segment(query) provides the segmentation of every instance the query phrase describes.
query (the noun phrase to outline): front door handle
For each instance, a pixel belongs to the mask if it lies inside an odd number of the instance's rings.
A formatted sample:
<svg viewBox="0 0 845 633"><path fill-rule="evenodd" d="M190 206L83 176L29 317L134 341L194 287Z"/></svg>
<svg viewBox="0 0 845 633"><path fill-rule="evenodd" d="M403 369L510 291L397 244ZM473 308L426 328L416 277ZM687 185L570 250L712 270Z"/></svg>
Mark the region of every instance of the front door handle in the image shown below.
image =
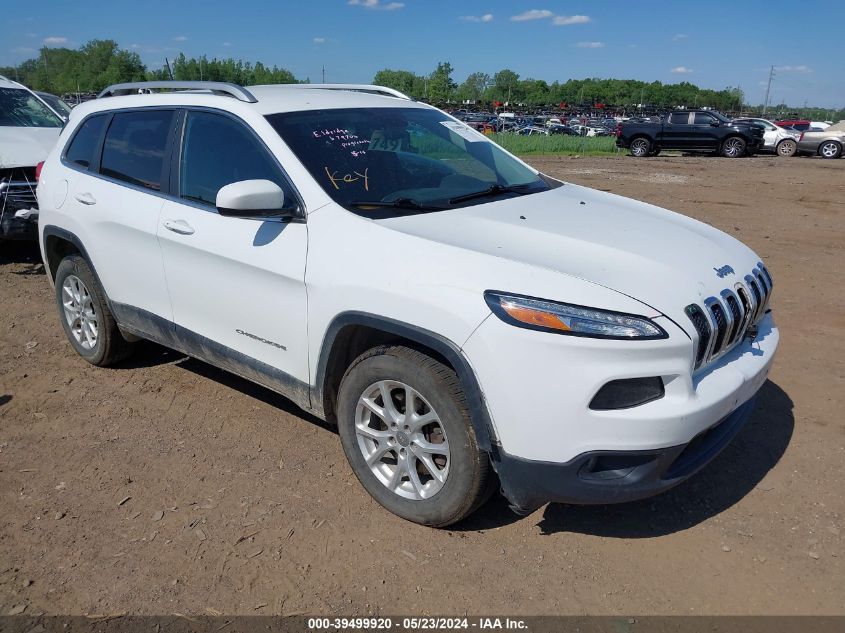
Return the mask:
<svg viewBox="0 0 845 633"><path fill-rule="evenodd" d="M178 220L168 220L164 222L165 228L173 232L184 235L191 235L196 231L188 223L180 219Z"/></svg>
<svg viewBox="0 0 845 633"><path fill-rule="evenodd" d="M83 193L79 193L75 194L74 198L80 203L88 206L96 204L96 200L92 194L85 192Z"/></svg>

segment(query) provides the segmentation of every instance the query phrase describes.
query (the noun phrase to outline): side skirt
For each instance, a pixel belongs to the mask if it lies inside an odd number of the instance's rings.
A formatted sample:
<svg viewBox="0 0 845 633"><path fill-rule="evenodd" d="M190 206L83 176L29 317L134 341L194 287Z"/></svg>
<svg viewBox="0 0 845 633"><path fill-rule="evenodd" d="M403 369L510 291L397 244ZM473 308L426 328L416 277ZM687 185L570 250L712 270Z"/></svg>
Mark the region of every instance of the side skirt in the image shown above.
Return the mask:
<svg viewBox="0 0 845 633"><path fill-rule="evenodd" d="M281 370L214 341L147 311L131 306L111 301L110 306L121 330L142 338L147 339L190 356L269 389L289 399L306 412L319 414L310 407L310 386Z"/></svg>

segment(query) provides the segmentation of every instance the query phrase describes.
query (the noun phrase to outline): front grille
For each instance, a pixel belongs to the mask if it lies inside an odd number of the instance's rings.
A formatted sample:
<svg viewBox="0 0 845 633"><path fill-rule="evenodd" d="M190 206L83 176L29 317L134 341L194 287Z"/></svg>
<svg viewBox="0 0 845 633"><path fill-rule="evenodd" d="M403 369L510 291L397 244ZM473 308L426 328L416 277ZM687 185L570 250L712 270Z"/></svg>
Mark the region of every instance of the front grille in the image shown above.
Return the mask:
<svg viewBox="0 0 845 633"><path fill-rule="evenodd" d="M686 306L685 311L698 336L695 358L695 369L700 368L731 349L744 338L747 328L751 325L757 323L766 311L773 287L771 275L761 262L742 282L737 282L734 287L723 290L718 297L709 297L703 303L703 307L697 304Z"/></svg>
<svg viewBox="0 0 845 633"><path fill-rule="evenodd" d="M37 200L35 191L36 185L34 179L30 180L24 170L13 170L0 179L0 213L11 212L21 209L37 208Z"/></svg>

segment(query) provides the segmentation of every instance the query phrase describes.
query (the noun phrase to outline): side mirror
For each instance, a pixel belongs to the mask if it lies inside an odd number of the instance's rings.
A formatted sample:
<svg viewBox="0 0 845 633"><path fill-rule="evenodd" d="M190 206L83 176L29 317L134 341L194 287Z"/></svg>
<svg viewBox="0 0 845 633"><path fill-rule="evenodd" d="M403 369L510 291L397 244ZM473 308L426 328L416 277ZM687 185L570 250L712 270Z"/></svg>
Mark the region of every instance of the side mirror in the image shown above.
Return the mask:
<svg viewBox="0 0 845 633"><path fill-rule="evenodd" d="M286 207L284 192L277 184L267 180L245 180L229 184L219 190L216 197L216 207L220 215L230 217L255 218L292 218L297 216L297 210L292 207Z"/></svg>
<svg viewBox="0 0 845 633"><path fill-rule="evenodd" d="M719 127L721 124L721 122L717 120L714 120L709 124L713 127Z"/></svg>

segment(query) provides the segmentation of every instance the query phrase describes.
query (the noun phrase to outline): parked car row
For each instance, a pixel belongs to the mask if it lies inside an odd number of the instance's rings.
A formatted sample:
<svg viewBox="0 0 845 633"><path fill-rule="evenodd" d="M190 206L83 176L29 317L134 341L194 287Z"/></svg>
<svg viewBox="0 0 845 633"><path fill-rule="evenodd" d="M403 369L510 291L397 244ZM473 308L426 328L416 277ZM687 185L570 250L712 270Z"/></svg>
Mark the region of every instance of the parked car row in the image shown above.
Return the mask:
<svg viewBox="0 0 845 633"><path fill-rule="evenodd" d="M664 149L695 153L715 154L731 158L753 155L757 153L772 153L783 158L798 155L816 155L826 158L838 158L842 153L845 142L845 133L840 124L828 126L824 131L799 131L793 127L786 128L766 119L749 117L731 119L713 110L690 110L685 109L671 112L658 117L630 121L618 124L616 129L617 147L629 150L631 155L637 157L656 156Z"/></svg>

